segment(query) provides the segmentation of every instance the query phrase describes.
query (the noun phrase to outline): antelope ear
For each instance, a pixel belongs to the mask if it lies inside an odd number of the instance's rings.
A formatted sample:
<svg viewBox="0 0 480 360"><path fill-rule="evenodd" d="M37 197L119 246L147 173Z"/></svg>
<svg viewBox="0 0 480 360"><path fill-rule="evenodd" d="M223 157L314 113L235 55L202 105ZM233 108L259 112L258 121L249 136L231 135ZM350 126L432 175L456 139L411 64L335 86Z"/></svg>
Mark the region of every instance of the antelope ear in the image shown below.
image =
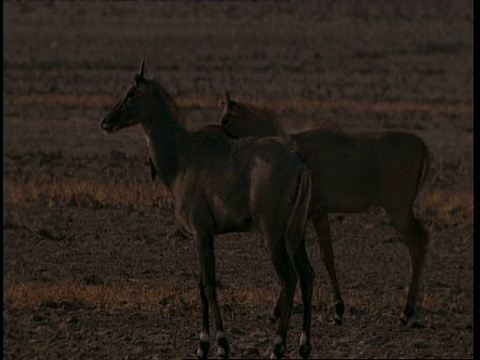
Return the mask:
<svg viewBox="0 0 480 360"><path fill-rule="evenodd" d="M139 83L138 82L144 79L144 67L145 61L146 60L142 59L139 71L134 76L135 82Z"/></svg>
<svg viewBox="0 0 480 360"><path fill-rule="evenodd" d="M224 95L224 99L220 100L218 104L220 108L227 108L227 111L230 107L232 102L230 98L230 94L229 90L225 90Z"/></svg>

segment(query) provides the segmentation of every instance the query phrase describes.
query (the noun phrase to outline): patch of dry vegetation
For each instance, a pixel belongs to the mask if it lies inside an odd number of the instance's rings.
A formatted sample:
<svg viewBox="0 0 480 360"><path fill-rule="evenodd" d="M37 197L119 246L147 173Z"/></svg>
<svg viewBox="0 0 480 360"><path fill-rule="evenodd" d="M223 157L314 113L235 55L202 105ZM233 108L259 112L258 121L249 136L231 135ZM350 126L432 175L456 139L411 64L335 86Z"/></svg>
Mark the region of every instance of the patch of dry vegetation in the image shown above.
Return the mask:
<svg viewBox="0 0 480 360"><path fill-rule="evenodd" d="M167 208L172 206L172 198L168 191L162 184L136 181L118 183L108 182L68 180L45 182L39 183L33 180L22 183L6 179L4 183L5 198L6 203L19 204L39 203L43 205L51 207L58 206L77 206L98 208L115 205L119 205L130 206L137 209L151 206L161 208Z"/></svg>
<svg viewBox="0 0 480 360"><path fill-rule="evenodd" d="M357 112L385 112L389 113L408 112L420 112L432 115L445 114L458 114L469 115L473 113L473 103L433 103L411 102L362 102L346 99L331 99L327 100L292 97L276 99L266 99L258 100L239 97L238 101L246 102L255 106L271 108L280 113L287 110L293 110L300 113L313 114L320 111L337 110L345 109ZM12 104L19 105L37 105L58 106L63 105L67 106L101 108L112 105L116 102L116 98L108 95L90 94L20 94L9 97L8 101ZM216 108L219 99L211 96L179 97L175 100L179 106L184 107Z"/></svg>
<svg viewBox="0 0 480 360"><path fill-rule="evenodd" d="M53 284L35 283L7 284L5 289L6 301L9 307L21 308L28 307L32 308L47 307L55 308L70 307L103 307L115 309L120 308L139 308L145 310L150 310L170 304L185 304L193 307L200 303L198 289L188 290L180 290L173 287L150 286L136 283L128 284L113 284L91 285L81 282L65 282ZM256 288L242 288L229 291L221 291L221 296L241 305L252 306L270 302L273 303L275 299L275 294L268 290Z"/></svg>
<svg viewBox="0 0 480 360"><path fill-rule="evenodd" d="M45 206L76 206L96 208L121 205L122 206L129 206L135 209L142 209L146 207L165 208L172 208L172 198L167 189L160 183L140 182L140 181L112 183L92 181L67 180L38 183L32 180L25 183L21 183L6 179L4 185L6 204L20 204L39 203ZM420 213L426 214L435 221L439 221L451 225L473 225L473 193L468 191L432 190L421 194L418 204L418 209Z"/></svg>
<svg viewBox="0 0 480 360"><path fill-rule="evenodd" d="M91 307L105 307L114 309L121 308L137 308L149 310L169 304L176 304L181 303L195 307L199 302L199 297L197 289L189 290L181 290L170 287L151 286L134 283L130 284L105 284L92 286L88 284L77 282L64 282L55 284L31 283L14 284L6 286L6 299L8 306L18 308L29 307L33 308L46 307L56 308L72 306ZM254 306L267 303L274 303L278 294L266 289L246 288L227 290L221 290L220 296L226 298L231 302L246 306ZM346 298L352 306L368 303L357 291L350 292L346 291ZM330 289L316 289L314 295L314 303L321 303L330 298ZM385 293L387 298L392 299L401 304L404 298L403 292L397 290L393 297L390 291ZM301 298L298 290L294 301L301 304ZM372 294L365 294L366 298Z"/></svg>
<svg viewBox="0 0 480 360"><path fill-rule="evenodd" d="M173 287L167 287L144 285L138 283L124 284L113 284L91 285L77 281L67 282L53 284L35 283L7 284L5 289L6 301L7 306L11 308L27 308L38 309L44 307L71 310L85 308L98 308L119 309L134 308L148 311L180 305L191 307L199 306L200 300L197 289L185 290L180 290ZM380 309L400 309L404 304L406 294L404 289L390 289L373 294L355 289L345 289L344 298L352 312L360 311L364 313L376 312ZM268 304L274 305L278 296L277 292L262 288L249 287L225 290L220 290L219 295L221 301L241 306L252 307ZM318 311L331 311L331 288L315 286L313 297L313 304L318 307ZM425 309L438 307L443 298L427 289L423 293L421 306ZM295 304L302 305L299 287L296 289ZM373 295L376 301L371 301ZM455 306L453 302L450 307Z"/></svg>
<svg viewBox="0 0 480 360"><path fill-rule="evenodd" d="M460 225L469 226L473 225L473 193L469 191L434 190L424 193L422 193L418 202L419 212L427 215L437 221L456 226Z"/></svg>
<svg viewBox="0 0 480 360"><path fill-rule="evenodd" d="M150 287L145 285L131 284L126 285L112 284L96 285L94 286L78 282L65 282L53 284L33 283L27 283L11 285L6 285L6 301L9 306L18 308L29 307L34 308L45 307L58 308L72 306L90 307L125 308L135 307L149 310L155 307L164 305L168 302L175 302L180 298L185 302L193 304L197 302L197 294L191 291L181 293L172 288L164 287Z"/></svg>
<svg viewBox="0 0 480 360"><path fill-rule="evenodd" d="M418 112L427 113L431 115L436 115L440 113L451 114L471 114L473 110L472 104L462 103L441 104L431 103L409 102L378 102L374 103L368 102L363 102L346 99L332 99L328 100L296 98L292 97L291 98L256 101L245 101L256 106L267 107L279 112L289 110L293 110L301 113L314 114L320 111L337 110L348 110L359 113L370 112L383 112L387 113L410 112Z"/></svg>

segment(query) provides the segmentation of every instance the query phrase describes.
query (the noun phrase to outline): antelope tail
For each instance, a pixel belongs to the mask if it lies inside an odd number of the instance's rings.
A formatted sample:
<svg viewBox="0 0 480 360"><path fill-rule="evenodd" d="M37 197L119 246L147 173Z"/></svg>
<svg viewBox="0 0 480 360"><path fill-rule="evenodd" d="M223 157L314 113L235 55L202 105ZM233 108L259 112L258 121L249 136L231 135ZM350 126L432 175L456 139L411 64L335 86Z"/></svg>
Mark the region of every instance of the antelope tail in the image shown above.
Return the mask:
<svg viewBox="0 0 480 360"><path fill-rule="evenodd" d="M286 245L292 255L298 248L302 241L304 241L304 237L306 226L308 219L309 209L311 197L311 175L309 170L304 166L302 170L295 200L294 205L287 224L285 236Z"/></svg>
<svg viewBox="0 0 480 360"><path fill-rule="evenodd" d="M149 157L150 172L152 181L156 179L155 178L157 174L157 172L154 164L151 157Z"/></svg>
<svg viewBox="0 0 480 360"><path fill-rule="evenodd" d="M420 191L423 187L427 180L427 178L430 178L431 172L431 167L432 155L429 149L425 143L423 143L422 154L422 158L423 158L421 171L419 175L417 183L417 187L415 196L419 196L418 195Z"/></svg>

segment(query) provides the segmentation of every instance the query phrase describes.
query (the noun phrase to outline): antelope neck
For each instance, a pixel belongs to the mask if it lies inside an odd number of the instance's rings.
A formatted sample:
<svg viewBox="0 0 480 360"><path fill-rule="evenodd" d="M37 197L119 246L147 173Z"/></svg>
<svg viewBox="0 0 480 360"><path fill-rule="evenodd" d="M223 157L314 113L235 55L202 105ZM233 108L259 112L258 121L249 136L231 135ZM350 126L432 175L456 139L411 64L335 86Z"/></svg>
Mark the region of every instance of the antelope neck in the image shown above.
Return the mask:
<svg viewBox="0 0 480 360"><path fill-rule="evenodd" d="M143 128L149 149L149 153L158 175L161 180L166 186L170 188L177 174L177 140L180 135L187 131L176 121L170 117L164 118L158 116L155 120L147 123L142 123Z"/></svg>

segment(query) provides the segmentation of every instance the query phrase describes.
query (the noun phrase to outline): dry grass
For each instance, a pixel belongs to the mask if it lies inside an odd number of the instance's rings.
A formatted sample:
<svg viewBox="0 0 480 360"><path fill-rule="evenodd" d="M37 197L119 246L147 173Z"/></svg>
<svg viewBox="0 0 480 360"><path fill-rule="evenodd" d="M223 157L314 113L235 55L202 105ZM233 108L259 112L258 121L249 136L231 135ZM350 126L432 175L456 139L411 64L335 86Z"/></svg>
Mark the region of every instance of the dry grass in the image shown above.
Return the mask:
<svg viewBox="0 0 480 360"><path fill-rule="evenodd" d="M181 290L170 287L150 286L136 283L128 284L113 284L91 285L79 282L65 282L53 284L37 283L7 284L5 290L7 307L37 309L41 307L60 308L70 308L103 307L111 309L134 308L145 310L153 310L157 308L180 304L188 306L197 306L200 300L197 289L187 290ZM219 296L222 302L229 302L244 306L257 306L275 303L278 293L262 288L249 287L229 290L221 290ZM350 306L361 308L365 311L376 310L379 304L401 307L405 300L404 291L393 289L376 296L376 300L372 302L370 293L365 293L355 290L344 292L344 297ZM322 307L331 306L331 289L316 287L313 296L313 303L318 304ZM294 302L301 304L300 292L298 287Z"/></svg>
<svg viewBox="0 0 480 360"><path fill-rule="evenodd" d="M281 99L263 101L252 101L246 100L246 102L256 106L267 107L280 112L287 110L293 110L301 113L314 114L319 111L340 110L344 109L360 113L369 112L384 112L388 113L409 112L417 112L428 113L431 115L436 115L440 113L451 114L471 114L473 109L471 104L458 103L446 104L425 103L413 102L378 102L374 103L366 102L362 102L346 99L319 100L313 99L291 98Z"/></svg>
<svg viewBox="0 0 480 360"><path fill-rule="evenodd" d="M346 99L334 99L330 100L308 99L293 97L268 100L258 100L239 97L238 101L246 102L254 106L267 107L281 113L286 110L294 110L300 113L313 114L320 111L345 109L361 113L373 111L390 113L407 112L418 112L427 113L431 115L438 115L439 113L450 114L458 114L469 115L473 113L473 106L471 102L467 103L431 103L409 102L378 102L374 103L362 102ZM22 105L65 106L101 108L102 109L114 104L118 99L111 96L96 94L22 94L12 95L8 99L8 104ZM178 105L184 107L190 107L217 108L217 104L219 99L212 96L196 97L180 97L176 99Z"/></svg>
<svg viewBox="0 0 480 360"><path fill-rule="evenodd" d="M34 181L29 181L25 183L16 182L6 179L4 183L5 197L6 203L19 204L39 203L50 207L57 206L77 206L97 208L114 205L123 205L135 208L153 207L166 208L171 206L172 202L171 196L166 188L161 183L153 184L149 182L141 182L109 183L85 180L81 181L75 180L55 181L48 183L38 183Z"/></svg>
<svg viewBox="0 0 480 360"><path fill-rule="evenodd" d="M128 284L113 284L93 285L77 282L65 282L53 284L37 283L7 284L5 287L6 303L9 308L28 308L37 309L45 307L72 310L86 308L96 308L123 309L132 308L151 311L172 306L181 306L194 307L199 306L200 300L197 289L187 290L181 290L171 287L150 286L136 283ZM406 295L404 290L398 289L390 289L374 294L367 292L353 289L346 289L343 294L345 301L351 309L357 309L365 313L375 312L381 309L400 309L404 304ZM229 303L240 306L253 307L271 304L273 309L278 293L262 288L249 287L229 290L220 290L219 295L221 303ZM331 311L331 289L318 286L314 288L313 305L318 306L320 311ZM453 299L448 300L441 295L427 289L423 294L421 306L425 309L447 306L444 302L452 302L451 306L455 305ZM300 306L302 300L298 286L294 302Z"/></svg>
<svg viewBox="0 0 480 360"><path fill-rule="evenodd" d="M48 183L37 183L33 180L23 184L5 178L4 187L6 204L20 204L39 203L46 206L77 206L97 208L119 205L132 207L137 210L147 207L168 208L172 207L172 199L167 189L160 183L153 184L149 182L131 182L109 183L85 180L81 181L75 180L55 181ZM457 191L434 190L422 193L418 203L419 211L433 217L435 221L439 221L449 224L462 224L469 225L473 223L473 193L468 191Z"/></svg>
<svg viewBox="0 0 480 360"><path fill-rule="evenodd" d="M57 308L62 307L104 307L113 309L124 308L137 308L145 310L151 310L171 304L181 304L192 306L199 304L199 295L197 289L191 290L181 290L171 287L149 286L136 283L119 285L115 284L89 285L82 282L67 282L69 281L55 284L35 283L7 284L5 289L6 301L9 307L21 308L28 307L32 308L47 307ZM238 304L251 306L267 303L274 303L275 294L267 290L255 288L245 288L228 291L221 291L221 296L226 297Z"/></svg>
<svg viewBox="0 0 480 360"><path fill-rule="evenodd" d="M197 294L192 291L180 293L172 288L151 287L137 284L121 285L116 284L104 285L92 285L76 282L64 282L55 284L33 283L28 283L9 285L6 286L6 301L9 306L18 308L29 307L35 308L44 307L57 307L74 306L89 307L126 308L137 307L143 309L149 309L164 305L168 302L176 302L180 298L185 302L192 304L197 302Z"/></svg>
<svg viewBox="0 0 480 360"><path fill-rule="evenodd" d="M421 194L420 198L418 202L419 211L432 217L436 220L451 225L457 225L461 224L468 225L473 225L473 193L470 191L456 191L434 190Z"/></svg>

